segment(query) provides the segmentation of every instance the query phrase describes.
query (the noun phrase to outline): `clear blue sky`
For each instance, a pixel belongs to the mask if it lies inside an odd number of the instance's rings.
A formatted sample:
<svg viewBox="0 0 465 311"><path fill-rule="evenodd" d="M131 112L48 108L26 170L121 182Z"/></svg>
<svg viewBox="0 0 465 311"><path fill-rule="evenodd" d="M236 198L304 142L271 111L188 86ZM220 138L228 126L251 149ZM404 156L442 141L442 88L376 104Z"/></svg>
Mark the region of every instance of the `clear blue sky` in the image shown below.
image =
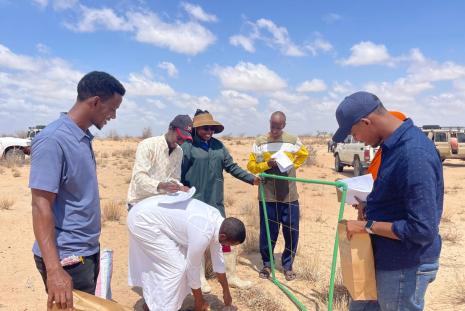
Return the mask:
<svg viewBox="0 0 465 311"><path fill-rule="evenodd" d="M115 128L120 134L139 135L144 127L151 127L154 133L162 133L176 114L193 114L196 108L209 109L217 119L225 124L225 133L253 135L267 131L269 114L275 110L283 110L288 116L288 131L299 134L314 133L318 130L334 131L336 127L334 112L339 102L346 96L358 90L368 90L378 95L388 109L404 111L418 124L465 125L465 33L465 1L266 1L109 1L41 0L26 1L0 0L0 133L13 133L35 124L46 124L54 120L61 111L66 111L74 104L77 83L84 74L95 69L110 72L125 85L128 91L117 118L104 128L102 135Z"/></svg>

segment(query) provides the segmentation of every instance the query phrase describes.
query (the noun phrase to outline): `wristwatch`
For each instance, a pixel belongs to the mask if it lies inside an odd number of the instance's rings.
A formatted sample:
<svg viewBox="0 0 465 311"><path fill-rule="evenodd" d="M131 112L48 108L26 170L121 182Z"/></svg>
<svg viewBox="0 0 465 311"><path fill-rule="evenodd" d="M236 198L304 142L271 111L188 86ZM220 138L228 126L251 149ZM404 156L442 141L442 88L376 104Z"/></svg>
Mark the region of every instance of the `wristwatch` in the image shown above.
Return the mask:
<svg viewBox="0 0 465 311"><path fill-rule="evenodd" d="M368 220L365 226L365 230L370 234L374 234L373 230L372 229L374 225L376 222L377 221L369 220Z"/></svg>

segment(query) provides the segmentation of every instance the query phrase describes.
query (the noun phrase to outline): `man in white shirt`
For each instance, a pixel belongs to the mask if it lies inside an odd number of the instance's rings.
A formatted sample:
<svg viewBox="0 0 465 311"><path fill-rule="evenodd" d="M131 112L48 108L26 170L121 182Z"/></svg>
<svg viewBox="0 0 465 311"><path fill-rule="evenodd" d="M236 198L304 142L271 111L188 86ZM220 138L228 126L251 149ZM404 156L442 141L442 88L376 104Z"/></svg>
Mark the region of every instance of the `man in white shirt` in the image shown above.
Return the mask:
<svg viewBox="0 0 465 311"><path fill-rule="evenodd" d="M180 183L181 171L181 166L183 154L180 145L186 140L192 140L191 132L192 130L192 119L187 115L177 115L170 123L168 131L164 135L148 138L139 143L137 148L136 155L131 181L129 186L127 203L129 209L135 204L145 198L155 195L175 192L180 190L184 186Z"/></svg>
<svg viewBox="0 0 465 311"><path fill-rule="evenodd" d="M226 219L214 208L198 200L187 198L182 201L173 203L173 195L158 195L144 200L133 206L128 216L129 242L129 286L142 286L144 298L149 310L154 311L161 310L165 311L179 310L186 296L192 291L195 302L195 311L208 310L208 304L203 298L200 277L201 261L208 246L211 253L213 268L223 289L223 296L225 305L230 306L232 302L225 271L222 245L237 245L243 242L246 236L245 226L240 220L231 217Z"/></svg>

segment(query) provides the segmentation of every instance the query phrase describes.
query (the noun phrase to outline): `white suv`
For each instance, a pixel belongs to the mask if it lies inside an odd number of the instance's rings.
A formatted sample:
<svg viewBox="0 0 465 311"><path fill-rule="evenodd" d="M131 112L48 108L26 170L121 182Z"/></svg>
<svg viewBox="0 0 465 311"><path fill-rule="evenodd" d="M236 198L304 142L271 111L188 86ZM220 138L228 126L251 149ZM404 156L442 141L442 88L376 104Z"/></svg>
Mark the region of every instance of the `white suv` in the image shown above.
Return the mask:
<svg viewBox="0 0 465 311"><path fill-rule="evenodd" d="M359 176L364 174L366 169L369 165L375 154L378 148L373 148L370 146L365 146L365 144L361 142L356 141L350 134L342 143L338 143L334 151L335 163L335 169L338 173L343 171L344 166L353 166L354 170L354 176Z"/></svg>

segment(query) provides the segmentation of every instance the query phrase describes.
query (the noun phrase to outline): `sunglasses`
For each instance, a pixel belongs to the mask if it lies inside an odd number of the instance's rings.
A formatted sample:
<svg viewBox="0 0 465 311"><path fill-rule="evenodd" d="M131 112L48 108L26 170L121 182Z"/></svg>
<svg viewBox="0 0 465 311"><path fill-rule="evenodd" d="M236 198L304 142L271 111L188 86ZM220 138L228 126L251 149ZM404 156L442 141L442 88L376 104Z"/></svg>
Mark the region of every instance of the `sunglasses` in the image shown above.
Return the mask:
<svg viewBox="0 0 465 311"><path fill-rule="evenodd" d="M213 131L214 133L215 129L215 126L201 126L200 128L205 131Z"/></svg>

